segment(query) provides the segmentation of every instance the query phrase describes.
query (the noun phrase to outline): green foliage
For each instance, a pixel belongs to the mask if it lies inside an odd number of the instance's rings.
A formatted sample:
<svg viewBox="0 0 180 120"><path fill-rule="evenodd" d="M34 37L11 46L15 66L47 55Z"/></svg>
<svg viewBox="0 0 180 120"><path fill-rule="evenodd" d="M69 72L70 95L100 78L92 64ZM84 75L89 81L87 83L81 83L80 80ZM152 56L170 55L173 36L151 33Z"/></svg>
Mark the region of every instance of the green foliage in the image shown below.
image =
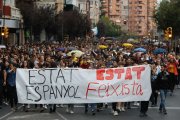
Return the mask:
<svg viewBox="0 0 180 120"><path fill-rule="evenodd" d="M180 6L179 8L180 4L180 0L171 0L170 2L167 0L163 0L160 4L159 8L156 10L155 14L155 18L157 22L158 26L158 28L164 30L168 27L172 27L173 29L173 33L174 35L178 35L180 30Z"/></svg>
<svg viewBox="0 0 180 120"><path fill-rule="evenodd" d="M85 36L87 34L91 32L91 24L90 20L87 15L81 14L77 11L75 10L69 11L65 11L58 13L60 14L55 14L55 8L49 7L37 7L32 3L34 2L28 2L21 0L19 0L17 5L20 10L24 20L24 24L25 28L27 31L31 31L31 35L39 36L42 30L45 29L46 33L49 39L52 35L57 36L58 36L58 39L62 39L64 35L68 35L72 38L81 36Z"/></svg>
<svg viewBox="0 0 180 120"><path fill-rule="evenodd" d="M57 15L57 19L56 23L58 28L57 27L58 31L58 34L59 38L62 38L62 34L66 35L65 34L70 36L71 39L72 37L72 39L76 37L83 37L87 34L91 32L91 24L90 20L87 15L81 14L77 11L75 10L71 11L66 11L62 12Z"/></svg>
<svg viewBox="0 0 180 120"><path fill-rule="evenodd" d="M98 36L101 36L99 37L104 36L110 36L114 37L115 36L119 36L121 31L120 30L120 26L117 25L111 21L110 21L108 17L103 17L105 16L101 17L100 21L99 22L97 28L98 26Z"/></svg>

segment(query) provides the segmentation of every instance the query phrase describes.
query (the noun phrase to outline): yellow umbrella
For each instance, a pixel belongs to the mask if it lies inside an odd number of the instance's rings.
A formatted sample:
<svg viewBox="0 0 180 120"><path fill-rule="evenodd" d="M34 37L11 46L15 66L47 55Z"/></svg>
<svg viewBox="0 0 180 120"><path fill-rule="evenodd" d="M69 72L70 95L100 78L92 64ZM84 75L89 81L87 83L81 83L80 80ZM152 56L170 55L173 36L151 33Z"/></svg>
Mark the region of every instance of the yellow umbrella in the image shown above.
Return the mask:
<svg viewBox="0 0 180 120"><path fill-rule="evenodd" d="M105 45L104 45L99 45L100 50L101 49L105 49L109 47Z"/></svg>
<svg viewBox="0 0 180 120"><path fill-rule="evenodd" d="M78 50L74 50L66 54L69 56L73 55L71 54L74 53L75 53L75 57L79 57L83 55L84 53L82 51Z"/></svg>
<svg viewBox="0 0 180 120"><path fill-rule="evenodd" d="M127 47L133 47L133 45L129 43L123 43L122 46Z"/></svg>

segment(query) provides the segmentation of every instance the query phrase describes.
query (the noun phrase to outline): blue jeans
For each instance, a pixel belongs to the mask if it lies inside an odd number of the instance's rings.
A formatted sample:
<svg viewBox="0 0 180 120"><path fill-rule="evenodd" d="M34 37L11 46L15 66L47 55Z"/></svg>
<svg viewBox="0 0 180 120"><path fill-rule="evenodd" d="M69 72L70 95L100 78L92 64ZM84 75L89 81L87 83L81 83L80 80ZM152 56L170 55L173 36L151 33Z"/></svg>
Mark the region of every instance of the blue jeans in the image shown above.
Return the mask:
<svg viewBox="0 0 180 120"><path fill-rule="evenodd" d="M167 91L169 90L160 89L160 97L161 101L159 109L162 110L162 109L165 110L165 102L167 94Z"/></svg>

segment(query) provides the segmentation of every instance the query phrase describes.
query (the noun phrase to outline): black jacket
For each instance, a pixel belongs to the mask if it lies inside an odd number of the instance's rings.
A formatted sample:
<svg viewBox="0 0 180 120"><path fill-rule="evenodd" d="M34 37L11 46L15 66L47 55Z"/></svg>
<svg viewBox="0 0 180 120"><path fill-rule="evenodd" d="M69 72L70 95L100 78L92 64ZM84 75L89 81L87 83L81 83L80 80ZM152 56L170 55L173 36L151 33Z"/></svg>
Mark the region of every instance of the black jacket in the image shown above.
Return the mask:
<svg viewBox="0 0 180 120"><path fill-rule="evenodd" d="M168 72L162 71L164 72L161 72L158 74L156 84L157 82L157 87L158 91L160 89L165 89L166 90L170 88L170 81Z"/></svg>

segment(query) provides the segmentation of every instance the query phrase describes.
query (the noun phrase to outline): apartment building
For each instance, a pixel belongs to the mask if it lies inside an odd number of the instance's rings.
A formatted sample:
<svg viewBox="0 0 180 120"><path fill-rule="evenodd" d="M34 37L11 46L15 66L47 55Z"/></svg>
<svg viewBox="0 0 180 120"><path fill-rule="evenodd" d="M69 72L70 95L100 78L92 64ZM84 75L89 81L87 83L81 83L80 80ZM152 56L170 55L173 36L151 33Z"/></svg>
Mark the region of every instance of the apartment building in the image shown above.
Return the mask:
<svg viewBox="0 0 180 120"><path fill-rule="evenodd" d="M120 0L120 20L121 30L124 32L128 32L129 29L128 26L129 10L129 4L128 0Z"/></svg>
<svg viewBox="0 0 180 120"><path fill-rule="evenodd" d="M104 12L105 16L109 17L109 19L113 21L115 23L119 25L120 25L121 19L121 7L120 0L101 0L101 7L102 7L101 11Z"/></svg>
<svg viewBox="0 0 180 120"><path fill-rule="evenodd" d="M142 36L146 36L152 34L153 34L153 30L156 28L156 25L154 21L153 14L157 4L157 0L129 0L129 16L127 21L128 23L129 32L136 35Z"/></svg>
<svg viewBox="0 0 180 120"><path fill-rule="evenodd" d="M96 26L97 22L98 23L100 16L100 1L98 0L89 0L90 2L90 17L92 24L93 27Z"/></svg>
<svg viewBox="0 0 180 120"><path fill-rule="evenodd" d="M153 18L153 13L157 5L157 0L101 0L102 10L105 14L105 16L109 17L112 21L119 25L121 25L122 30L131 34L142 36L146 36L150 34L153 34L153 31L156 27L156 25Z"/></svg>

